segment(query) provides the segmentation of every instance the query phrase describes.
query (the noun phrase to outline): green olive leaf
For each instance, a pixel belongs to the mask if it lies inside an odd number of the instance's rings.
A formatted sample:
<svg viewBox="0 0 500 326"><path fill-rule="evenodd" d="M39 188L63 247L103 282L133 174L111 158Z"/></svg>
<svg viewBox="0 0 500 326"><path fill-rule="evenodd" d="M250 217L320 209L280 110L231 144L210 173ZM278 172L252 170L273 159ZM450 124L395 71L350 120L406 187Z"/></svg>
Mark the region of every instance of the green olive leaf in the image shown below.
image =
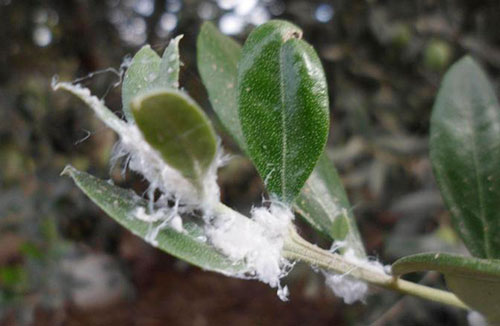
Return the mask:
<svg viewBox="0 0 500 326"><path fill-rule="evenodd" d="M217 149L217 143L215 133L209 120L205 114L191 98L180 91L171 89L155 91L141 95L133 99L131 107L137 125L143 134L147 142L154 148L159 151L166 163L180 172L196 186L200 186L203 178L214 160Z"/></svg>
<svg viewBox="0 0 500 326"><path fill-rule="evenodd" d="M179 50L179 43L183 36L184 35L179 35L170 41L169 45L165 48L159 67L158 76L154 83L155 83L158 88L171 88L175 89L179 88L180 59Z"/></svg>
<svg viewBox="0 0 500 326"><path fill-rule="evenodd" d="M316 166L293 205L294 209L314 228L333 239L347 242L346 248L353 248L359 257L365 257L364 247L348 200L340 179L335 168L324 152L320 157ZM203 81L208 91L211 103L221 122L235 139L242 150L246 150L239 120L236 87L228 87L236 84L238 62L241 55L241 46L229 37L219 32L213 24L206 22L202 26L197 42L198 66Z"/></svg>
<svg viewBox="0 0 500 326"><path fill-rule="evenodd" d="M500 109L495 93L481 68L469 57L465 57L451 67L445 76L438 94L433 110L431 121L430 154L434 172L444 200L450 212L454 226L469 250L474 256L485 258L500 258L500 113Z"/></svg>
<svg viewBox="0 0 500 326"><path fill-rule="evenodd" d="M148 45L143 46L136 54L133 58L125 74L122 87L122 99L123 111L127 121L134 121L130 106L132 99L139 95L156 89L171 88L177 89L179 85L178 81L179 77L180 63L178 45L182 35L171 40L164 52L162 58Z"/></svg>
<svg viewBox="0 0 500 326"><path fill-rule="evenodd" d="M148 45L144 45L135 55L130 65L125 74L122 87L122 99L123 111L128 122L129 121L133 121L133 116L130 107L131 100L137 95L144 91L148 91L152 85L152 83L156 78L161 60L157 53Z"/></svg>
<svg viewBox="0 0 500 326"><path fill-rule="evenodd" d="M299 39L301 32L295 25L282 21L270 21L254 29L243 46L241 59L238 66L238 93L239 115L248 154L256 166L270 193L281 200L291 203L299 193L314 167L326 143L329 125L328 97L325 76L319 59L313 48L305 42Z"/></svg>
<svg viewBox="0 0 500 326"><path fill-rule="evenodd" d="M147 234L151 227L150 223L135 218L134 213L139 208L147 209L147 201L136 195L133 191L120 188L86 173L78 170L68 165L62 173L70 176L81 190L96 204L113 219L139 237L146 240ZM214 271L232 275L241 274L246 266L240 263L235 263L220 253L203 239L204 229L193 221L189 221L185 218L183 224L184 232L179 232L168 226L159 231L156 240L158 248L176 257L206 270Z"/></svg>
<svg viewBox="0 0 500 326"><path fill-rule="evenodd" d="M500 321L500 311L497 306L500 301L500 260L492 259L482 259L442 253L424 253L415 255L404 257L396 261L392 266L392 273L396 276L400 276L407 273L434 270L444 274L448 288L459 298L465 303L473 309L483 314L491 325L497 325Z"/></svg>
<svg viewBox="0 0 500 326"><path fill-rule="evenodd" d="M238 108L236 87L237 81L237 67L241 54L241 46L229 37L219 32L215 26L209 22L205 22L202 26L197 39L197 59L198 69L202 80L208 92L210 102L214 110L218 116L224 127L234 138L238 145L243 151L246 148L241 129L238 113Z"/></svg>

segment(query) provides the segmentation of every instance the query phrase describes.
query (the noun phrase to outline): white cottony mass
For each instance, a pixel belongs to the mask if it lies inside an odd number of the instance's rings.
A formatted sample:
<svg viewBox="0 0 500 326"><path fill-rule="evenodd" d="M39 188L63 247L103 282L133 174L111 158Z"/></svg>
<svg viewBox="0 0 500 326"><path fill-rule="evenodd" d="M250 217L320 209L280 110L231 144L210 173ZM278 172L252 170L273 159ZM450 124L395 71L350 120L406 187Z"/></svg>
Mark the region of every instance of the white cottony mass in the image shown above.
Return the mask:
<svg viewBox="0 0 500 326"><path fill-rule="evenodd" d="M181 215L201 213L207 242L236 263L243 262L246 268L241 274L231 276L257 279L278 289L278 296L285 301L288 295L288 288L281 286L280 281L291 269L292 264L282 257L282 248L293 219L293 213L288 205L274 201L269 208L261 207L253 208L250 219L228 208L220 203L217 181L217 170L225 161L219 145L215 158L203 179L201 191L180 173L165 162L159 152L149 145L134 122L126 122L120 119L107 108L101 100L91 94L89 90L80 85L64 82L59 83L53 82L54 90L63 89L75 95L85 102L107 126L114 130L120 137L119 143L115 150L115 157L127 157L126 161L129 169L142 175L149 183L149 207L137 207L129 216L150 224L145 240L154 246L158 245L156 238L161 230L168 227L177 232L184 232ZM162 195L155 200L154 191L159 191ZM168 202L172 200L176 202L172 208Z"/></svg>

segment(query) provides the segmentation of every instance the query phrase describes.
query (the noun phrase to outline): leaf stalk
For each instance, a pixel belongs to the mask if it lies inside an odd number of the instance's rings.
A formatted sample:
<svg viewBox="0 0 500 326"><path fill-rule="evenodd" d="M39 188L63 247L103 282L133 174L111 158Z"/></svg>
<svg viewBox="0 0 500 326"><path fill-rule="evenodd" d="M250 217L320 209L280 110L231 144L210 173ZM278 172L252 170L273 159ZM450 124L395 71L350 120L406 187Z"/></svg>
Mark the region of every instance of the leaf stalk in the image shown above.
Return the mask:
<svg viewBox="0 0 500 326"><path fill-rule="evenodd" d="M301 237L292 226L290 229L289 236L285 241L283 249L283 256L288 259L299 261L318 267L327 271L339 274L348 274L354 278L359 279L376 286L440 303L463 309L470 310L470 308L456 296L450 292L432 288L404 280L394 276L380 272L374 270L347 260L341 255L324 250L310 243Z"/></svg>

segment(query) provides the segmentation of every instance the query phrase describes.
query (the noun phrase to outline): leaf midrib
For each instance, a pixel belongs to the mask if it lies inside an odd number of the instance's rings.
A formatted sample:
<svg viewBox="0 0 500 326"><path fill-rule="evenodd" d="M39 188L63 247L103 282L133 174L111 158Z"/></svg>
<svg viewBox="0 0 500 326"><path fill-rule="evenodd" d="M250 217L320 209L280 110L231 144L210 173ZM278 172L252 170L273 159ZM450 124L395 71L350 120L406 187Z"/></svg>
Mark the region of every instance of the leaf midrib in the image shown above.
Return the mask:
<svg viewBox="0 0 500 326"><path fill-rule="evenodd" d="M281 116L282 138L282 148L281 157L282 161L281 178L281 190L283 198L287 198L286 193L286 156L287 146L286 125L285 106L284 75L284 61L283 57L285 52L283 51L285 42L280 48L279 66L280 72L280 84L281 106Z"/></svg>
<svg viewBox="0 0 500 326"><path fill-rule="evenodd" d="M485 231L488 227L488 223L485 212L485 199L484 190L481 182L480 181L480 176L478 173L479 165L477 149L477 134L474 127L472 126L472 122L474 118L471 113L471 111L466 108L464 109L467 118L465 122L466 126L469 130L471 137L471 144L472 156L473 168L477 189L478 187L477 195L479 206L479 213L478 215L483 225L482 231L484 238L484 249L486 257L491 257L490 252L491 250L490 246L489 233Z"/></svg>

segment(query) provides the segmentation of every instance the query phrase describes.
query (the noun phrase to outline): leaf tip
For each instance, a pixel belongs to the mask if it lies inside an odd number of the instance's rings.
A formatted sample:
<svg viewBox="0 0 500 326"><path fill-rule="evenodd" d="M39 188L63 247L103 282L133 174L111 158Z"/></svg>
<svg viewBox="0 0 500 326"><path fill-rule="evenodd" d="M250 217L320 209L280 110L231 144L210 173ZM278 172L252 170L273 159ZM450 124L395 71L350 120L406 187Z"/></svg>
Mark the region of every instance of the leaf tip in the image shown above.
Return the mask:
<svg viewBox="0 0 500 326"><path fill-rule="evenodd" d="M150 44L146 44L144 45L143 45L137 53L140 53L142 51L152 51Z"/></svg>
<svg viewBox="0 0 500 326"><path fill-rule="evenodd" d="M469 54L465 55L456 63L476 63L476 60Z"/></svg>
<svg viewBox="0 0 500 326"><path fill-rule="evenodd" d="M270 20L269 22L265 23L265 25L270 26L272 26L278 30L281 30L282 34L283 41L285 42L290 39L302 39L303 33L303 32L298 26L287 21L281 20Z"/></svg>
<svg viewBox="0 0 500 326"><path fill-rule="evenodd" d="M178 47L180 42L183 38L185 36L182 34L180 34L175 37L171 39L168 45L165 49L163 55L164 59L165 57L165 56L169 54L169 49L170 51L171 47L175 47L174 48L177 53L178 51ZM171 59L172 57L171 55L170 58L167 58L169 62L170 61L174 61ZM178 58L178 53L176 57L174 52L174 57L172 58Z"/></svg>
<svg viewBox="0 0 500 326"><path fill-rule="evenodd" d="M62 171L61 170L60 176L69 176L69 177L73 178L73 176L77 171L72 165L68 164L69 165L66 165Z"/></svg>
<svg viewBox="0 0 500 326"><path fill-rule="evenodd" d="M211 28L215 28L215 26L212 22L208 21L205 21L201 24L200 31L201 32Z"/></svg>
<svg viewBox="0 0 500 326"><path fill-rule="evenodd" d="M478 71L482 71L481 67L477 60L473 58L474 57L469 54L467 54L457 61L449 70L450 71L468 69L472 69L473 72Z"/></svg>

